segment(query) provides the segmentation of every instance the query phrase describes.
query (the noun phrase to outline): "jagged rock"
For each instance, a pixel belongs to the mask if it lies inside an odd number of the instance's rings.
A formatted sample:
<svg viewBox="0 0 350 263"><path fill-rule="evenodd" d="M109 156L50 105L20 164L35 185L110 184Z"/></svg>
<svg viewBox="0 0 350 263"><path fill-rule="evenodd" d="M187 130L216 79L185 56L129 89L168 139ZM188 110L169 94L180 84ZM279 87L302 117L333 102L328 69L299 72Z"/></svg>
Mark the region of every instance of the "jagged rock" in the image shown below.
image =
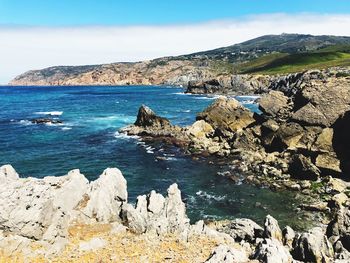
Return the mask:
<svg viewBox="0 0 350 263"><path fill-rule="evenodd" d="M98 179L90 184L90 188L88 194L88 200L85 207L82 210L84 214L90 218L94 218L99 222L111 222L119 220L119 216L121 209L122 204L127 201L127 184L125 179L119 169L115 168L107 168L100 176Z"/></svg>
<svg viewBox="0 0 350 263"><path fill-rule="evenodd" d="M11 165L4 165L0 167L0 184L3 183L4 183L10 180L15 180L19 179L19 176L15 170Z"/></svg>
<svg viewBox="0 0 350 263"><path fill-rule="evenodd" d="M127 196L126 187L126 182L118 169L106 169L99 179L89 185L88 180L77 170L70 171L66 176L56 177L49 176L42 179L31 178L19 179L13 180L18 177L13 168L8 166L3 166L0 168L1 174L0 187L4 188L0 193L0 224L2 229L6 229L9 233L23 236L32 239L38 240L42 239L52 243L59 239L66 238L68 234L67 229L71 221L76 220L88 220L106 222L117 220L119 216L121 202L126 200Z"/></svg>
<svg viewBox="0 0 350 263"><path fill-rule="evenodd" d="M247 256L245 252L236 248L233 248L226 245L218 245L220 246L216 247L210 256L205 262L210 263L244 263L249 261Z"/></svg>
<svg viewBox="0 0 350 263"><path fill-rule="evenodd" d="M340 174L342 171L340 167L341 164L339 159L335 156L334 155L325 153L326 154L320 154L316 157L315 164L317 167L326 171L330 174Z"/></svg>
<svg viewBox="0 0 350 263"><path fill-rule="evenodd" d="M312 163L310 159L301 154L295 154L293 157L289 167L289 173L293 176L300 179L315 180L320 176L320 170Z"/></svg>
<svg viewBox="0 0 350 263"><path fill-rule="evenodd" d="M324 128L320 134L318 136L316 140L312 146L312 150L315 151L328 153L330 152L334 152L333 145L333 136L334 132L332 128Z"/></svg>
<svg viewBox="0 0 350 263"><path fill-rule="evenodd" d="M308 262L317 262L315 263L331 262L333 261L334 253L333 248L327 238L324 234L323 230L319 227L315 227L308 232L297 236L296 237L293 243L293 247L292 254L295 259Z"/></svg>
<svg viewBox="0 0 350 263"><path fill-rule="evenodd" d="M329 177L326 187L332 192L340 193L345 191L348 187L349 183L346 182L340 179L336 178Z"/></svg>
<svg viewBox="0 0 350 263"><path fill-rule="evenodd" d="M287 119L289 116L292 108L292 104L290 103L289 98L279 91L273 91L273 90L269 92L269 93L258 100L259 105L259 109L266 115L275 119L279 121Z"/></svg>
<svg viewBox="0 0 350 263"><path fill-rule="evenodd" d="M150 127L148 126L159 128L170 126L170 123L168 119L161 117L157 116L150 108L144 105L142 105L139 109L137 117L137 119L134 125L136 126L143 127Z"/></svg>
<svg viewBox="0 0 350 263"><path fill-rule="evenodd" d="M256 248L253 258L265 263L292 263L293 258L292 257L287 248L284 247L280 242L275 239L271 240L272 239L265 239L259 243Z"/></svg>
<svg viewBox="0 0 350 263"><path fill-rule="evenodd" d="M288 248L292 248L293 241L296 235L294 231L291 227L287 226L282 230L282 240L284 245L290 247Z"/></svg>
<svg viewBox="0 0 350 263"><path fill-rule="evenodd" d="M230 134L242 129L255 122L252 112L242 106L237 100L233 99L228 99L224 97L220 97L212 104L202 112L197 115L197 120L204 120L217 130L215 132L224 137Z"/></svg>
<svg viewBox="0 0 350 263"><path fill-rule="evenodd" d="M331 239L335 240L339 240L341 241L343 246L349 251L350 251L350 209L347 207L341 207L337 213L335 217L329 224L327 228L327 236Z"/></svg>
<svg viewBox="0 0 350 263"><path fill-rule="evenodd" d="M231 221L227 222L216 227L217 230L229 234L235 241L239 242L243 240L250 242L252 242L257 238L261 238L263 235L264 229L256 223L249 219L244 218L240 219L235 219Z"/></svg>
<svg viewBox="0 0 350 263"><path fill-rule="evenodd" d="M173 233L177 232L180 233L188 230L189 224L189 220L186 214L186 210L185 205L182 201L181 197L181 193L176 184L172 184L168 189L168 196L165 198L153 190L148 196L138 196L135 209L131 204L123 205L121 213L125 224L129 227L129 229L137 233L154 232L158 234Z"/></svg>
<svg viewBox="0 0 350 263"><path fill-rule="evenodd" d="M216 94L221 93L219 94L224 94L228 92L228 88L226 85L226 87L216 79L210 79L212 80L198 81L189 81L187 88L185 92L185 93L198 94Z"/></svg>
<svg viewBox="0 0 350 263"><path fill-rule="evenodd" d="M265 220L264 227L264 237L278 240L278 241L282 242L282 232L276 219L269 215L267 215Z"/></svg>

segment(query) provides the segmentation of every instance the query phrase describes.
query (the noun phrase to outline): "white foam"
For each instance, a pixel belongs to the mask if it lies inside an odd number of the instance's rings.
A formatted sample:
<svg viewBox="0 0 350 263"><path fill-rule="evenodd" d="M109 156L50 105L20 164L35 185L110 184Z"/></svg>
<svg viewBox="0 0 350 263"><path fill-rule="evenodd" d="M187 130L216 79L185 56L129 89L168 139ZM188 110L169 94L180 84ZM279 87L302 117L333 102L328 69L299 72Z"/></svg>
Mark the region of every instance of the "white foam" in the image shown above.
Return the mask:
<svg viewBox="0 0 350 263"><path fill-rule="evenodd" d="M114 133L114 137L120 139L128 140L133 139L139 139L140 137L135 135L131 135L133 136L126 134L128 133L122 133L118 131Z"/></svg>
<svg viewBox="0 0 350 263"><path fill-rule="evenodd" d="M70 127L63 127L62 130L64 131L73 129Z"/></svg>
<svg viewBox="0 0 350 263"><path fill-rule="evenodd" d="M224 196L217 196L210 194L206 193L208 192L203 191L199 190L201 191L196 192L196 195L204 198L210 200L221 201L225 199L226 198L225 194Z"/></svg>
<svg viewBox="0 0 350 263"><path fill-rule="evenodd" d="M46 112L35 112L35 114L40 115L44 115L57 116L61 116L63 113L63 111L48 111Z"/></svg>
<svg viewBox="0 0 350 263"><path fill-rule="evenodd" d="M26 126L28 125L32 125L33 123L31 121L27 120L20 120L19 123Z"/></svg>

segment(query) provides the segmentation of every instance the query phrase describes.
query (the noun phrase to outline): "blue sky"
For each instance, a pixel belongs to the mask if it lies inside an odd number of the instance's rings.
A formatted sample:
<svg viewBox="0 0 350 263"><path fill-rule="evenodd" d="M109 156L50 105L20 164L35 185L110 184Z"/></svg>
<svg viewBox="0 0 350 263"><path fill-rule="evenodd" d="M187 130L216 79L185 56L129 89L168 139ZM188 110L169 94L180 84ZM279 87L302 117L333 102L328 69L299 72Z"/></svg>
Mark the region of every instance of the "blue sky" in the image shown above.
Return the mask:
<svg viewBox="0 0 350 263"><path fill-rule="evenodd" d="M311 13L334 14L339 14L350 13L350 4L349 0L294 0L290 1L276 0L162 0L43 0L0 0L0 24L13 25L67 26L78 25L118 25L171 24L197 23L212 20L218 20L238 18L243 16L260 14L281 13L291 14L307 12Z"/></svg>
<svg viewBox="0 0 350 263"><path fill-rule="evenodd" d="M166 56L173 56L207 50L230 45L268 34L297 33L320 35L341 35L350 36L350 0L243 0L239 1L229 0L110 0L0 0L0 84L8 83L14 77L26 71L60 65L75 65L98 64L125 61L141 61Z"/></svg>

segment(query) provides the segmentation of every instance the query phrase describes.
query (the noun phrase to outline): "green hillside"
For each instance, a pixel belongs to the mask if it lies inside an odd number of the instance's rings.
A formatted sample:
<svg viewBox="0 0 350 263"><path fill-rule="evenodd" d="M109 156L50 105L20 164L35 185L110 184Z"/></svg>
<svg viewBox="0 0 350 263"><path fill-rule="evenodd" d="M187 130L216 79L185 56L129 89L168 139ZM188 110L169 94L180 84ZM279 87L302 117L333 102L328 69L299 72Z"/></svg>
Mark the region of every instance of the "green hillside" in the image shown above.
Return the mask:
<svg viewBox="0 0 350 263"><path fill-rule="evenodd" d="M350 46L344 45L332 46L316 51L291 54L283 53L275 53L266 55L248 62L236 65L234 71L238 73L250 73L273 74L284 74L302 71L312 69L319 69L337 66L350 66Z"/></svg>

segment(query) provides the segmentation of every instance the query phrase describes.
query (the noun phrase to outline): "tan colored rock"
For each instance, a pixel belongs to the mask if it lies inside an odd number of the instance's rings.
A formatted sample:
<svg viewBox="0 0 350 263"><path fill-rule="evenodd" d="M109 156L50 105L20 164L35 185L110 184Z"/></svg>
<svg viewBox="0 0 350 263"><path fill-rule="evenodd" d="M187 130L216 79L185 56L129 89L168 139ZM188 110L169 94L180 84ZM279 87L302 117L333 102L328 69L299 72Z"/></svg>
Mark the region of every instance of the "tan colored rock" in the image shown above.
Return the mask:
<svg viewBox="0 0 350 263"><path fill-rule="evenodd" d="M204 120L217 130L224 136L228 133L236 132L246 127L254 122L253 113L247 109L242 106L237 100L233 99L229 99L224 97L220 97L213 103L202 112L197 115L197 120Z"/></svg>
<svg viewBox="0 0 350 263"><path fill-rule="evenodd" d="M208 123L203 120L199 120L192 124L187 130L188 133L196 138L201 139L206 138L211 135L213 134L214 130L212 126Z"/></svg>
<svg viewBox="0 0 350 263"><path fill-rule="evenodd" d="M337 173L341 173L342 171L340 167L340 160L337 158L329 154L325 153L326 154L321 154L316 157L316 160L315 165L320 168L325 169L336 172Z"/></svg>

